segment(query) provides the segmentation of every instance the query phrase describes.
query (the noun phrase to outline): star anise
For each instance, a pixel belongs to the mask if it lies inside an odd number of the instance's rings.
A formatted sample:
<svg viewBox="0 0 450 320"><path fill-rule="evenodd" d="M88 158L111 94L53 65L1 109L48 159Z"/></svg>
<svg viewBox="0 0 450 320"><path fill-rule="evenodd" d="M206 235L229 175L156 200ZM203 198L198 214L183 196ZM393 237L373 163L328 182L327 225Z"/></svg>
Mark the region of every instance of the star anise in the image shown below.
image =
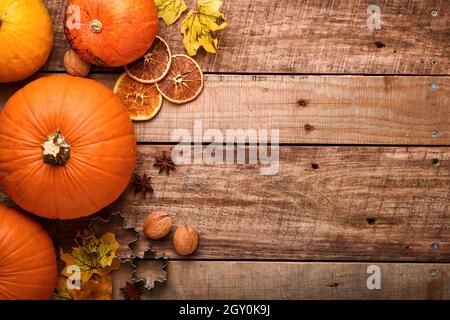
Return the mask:
<svg viewBox="0 0 450 320"><path fill-rule="evenodd" d="M148 192L151 193L154 191L151 185L151 176L147 176L147 174L145 174L141 176L137 174L134 174L134 178L133 182L135 189L135 193L139 193L140 192L144 198L145 198Z"/></svg>
<svg viewBox="0 0 450 320"><path fill-rule="evenodd" d="M134 282L131 283L127 281L125 286L124 288L120 288L120 290L125 300L140 300L143 293L143 289L139 285Z"/></svg>
<svg viewBox="0 0 450 320"><path fill-rule="evenodd" d="M159 167L159 174L161 174L164 170L169 176L170 170L176 170L176 167L170 156L167 156L166 152L162 152L164 153L160 156L156 156L155 158L155 162L156 161L154 165L155 167Z"/></svg>

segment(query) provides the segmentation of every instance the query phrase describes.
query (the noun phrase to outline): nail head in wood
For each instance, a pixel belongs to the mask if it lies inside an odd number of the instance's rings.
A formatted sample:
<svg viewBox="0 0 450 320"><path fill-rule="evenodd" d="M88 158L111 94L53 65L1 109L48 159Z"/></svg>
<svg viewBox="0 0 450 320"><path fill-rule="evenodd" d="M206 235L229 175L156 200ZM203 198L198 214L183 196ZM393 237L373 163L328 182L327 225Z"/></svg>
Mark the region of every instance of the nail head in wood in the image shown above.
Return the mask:
<svg viewBox="0 0 450 320"><path fill-rule="evenodd" d="M438 276L439 275L439 271L436 269L431 269L430 271L430 275L433 276Z"/></svg>
<svg viewBox="0 0 450 320"><path fill-rule="evenodd" d="M435 138L441 137L440 136L440 131L433 131L432 133L432 137Z"/></svg>
<svg viewBox="0 0 450 320"><path fill-rule="evenodd" d="M433 243L431 246L432 250L438 250L440 246L439 247L439 243Z"/></svg>
<svg viewBox="0 0 450 320"><path fill-rule="evenodd" d="M438 84L436 83L432 83L431 86L432 90L436 90L438 88Z"/></svg>
<svg viewBox="0 0 450 320"><path fill-rule="evenodd" d="M431 14L432 17L437 17L438 15L438 11L436 10L432 10L430 14Z"/></svg>

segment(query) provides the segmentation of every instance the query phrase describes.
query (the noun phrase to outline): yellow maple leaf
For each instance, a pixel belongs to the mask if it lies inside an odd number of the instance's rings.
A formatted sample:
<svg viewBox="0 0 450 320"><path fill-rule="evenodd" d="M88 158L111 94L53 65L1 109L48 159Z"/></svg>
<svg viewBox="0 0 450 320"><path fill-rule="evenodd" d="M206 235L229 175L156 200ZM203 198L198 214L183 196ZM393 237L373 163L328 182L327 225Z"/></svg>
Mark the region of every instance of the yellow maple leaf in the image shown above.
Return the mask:
<svg viewBox="0 0 450 320"><path fill-rule="evenodd" d="M189 55L192 56L196 55L199 48L202 47L208 52L213 53L217 53L218 40L214 32L215 31L221 30L228 26L224 14L220 13L219 10L223 2L220 0L198 0L197 7L198 5L198 13L190 10L186 17L181 24L181 31L184 36L183 43Z"/></svg>
<svg viewBox="0 0 450 320"><path fill-rule="evenodd" d="M166 25L170 25L177 21L182 14L187 8L186 3L182 0L154 0L158 10L158 17L163 19Z"/></svg>
<svg viewBox="0 0 450 320"><path fill-rule="evenodd" d="M69 277L73 274L74 266L78 267L80 272L80 279L83 283L87 281L95 274L102 276L106 275L110 272L119 268L120 266L120 261L116 257L116 252L119 246L113 233L106 233L99 239L93 237L86 240L84 247L73 247L70 252L66 253L61 249L61 258L66 264L62 272L63 275Z"/></svg>

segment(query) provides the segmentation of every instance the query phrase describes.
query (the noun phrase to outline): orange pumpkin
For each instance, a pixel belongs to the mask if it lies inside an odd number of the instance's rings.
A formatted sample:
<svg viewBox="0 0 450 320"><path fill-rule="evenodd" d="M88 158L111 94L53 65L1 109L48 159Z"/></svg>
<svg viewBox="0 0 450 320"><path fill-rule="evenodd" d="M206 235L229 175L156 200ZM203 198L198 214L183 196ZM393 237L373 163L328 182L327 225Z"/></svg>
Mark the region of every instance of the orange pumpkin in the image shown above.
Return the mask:
<svg viewBox="0 0 450 320"><path fill-rule="evenodd" d="M129 183L136 160L136 142L132 125L126 108L110 89L95 81L66 75L56 75L38 79L17 92L9 99L0 115L0 185L12 200L25 210L47 218L70 219L90 215L116 200Z"/></svg>
<svg viewBox="0 0 450 320"><path fill-rule="evenodd" d="M48 299L54 291L57 275L56 254L51 239L45 231L38 223L13 209L0 204L0 300L37 300Z"/></svg>
<svg viewBox="0 0 450 320"><path fill-rule="evenodd" d="M156 36L158 23L157 11L154 0L69 0L65 23L65 29L66 37L72 47L81 58L95 65L116 67L126 65L143 56L150 48Z"/></svg>
<svg viewBox="0 0 450 320"><path fill-rule="evenodd" d="M0 0L0 83L5 82L12 82L22 80L30 76L40 69L46 62L51 51L53 42L52 23L48 11L41 0Z"/></svg>

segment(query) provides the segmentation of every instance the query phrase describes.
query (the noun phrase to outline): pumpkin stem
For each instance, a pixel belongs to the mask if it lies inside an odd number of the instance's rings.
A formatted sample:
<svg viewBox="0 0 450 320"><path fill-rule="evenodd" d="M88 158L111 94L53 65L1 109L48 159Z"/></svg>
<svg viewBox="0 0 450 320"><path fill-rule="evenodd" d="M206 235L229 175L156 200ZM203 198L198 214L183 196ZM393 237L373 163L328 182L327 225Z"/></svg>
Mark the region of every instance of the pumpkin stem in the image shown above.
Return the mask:
<svg viewBox="0 0 450 320"><path fill-rule="evenodd" d="M68 160L70 156L70 152L71 148L70 144L68 144L65 138L58 129L53 135L47 137L42 146L43 161L46 163L58 165L64 165Z"/></svg>
<svg viewBox="0 0 450 320"><path fill-rule="evenodd" d="M100 33L102 31L103 27L102 23L98 20L95 19L90 22L90 29L95 33Z"/></svg>

